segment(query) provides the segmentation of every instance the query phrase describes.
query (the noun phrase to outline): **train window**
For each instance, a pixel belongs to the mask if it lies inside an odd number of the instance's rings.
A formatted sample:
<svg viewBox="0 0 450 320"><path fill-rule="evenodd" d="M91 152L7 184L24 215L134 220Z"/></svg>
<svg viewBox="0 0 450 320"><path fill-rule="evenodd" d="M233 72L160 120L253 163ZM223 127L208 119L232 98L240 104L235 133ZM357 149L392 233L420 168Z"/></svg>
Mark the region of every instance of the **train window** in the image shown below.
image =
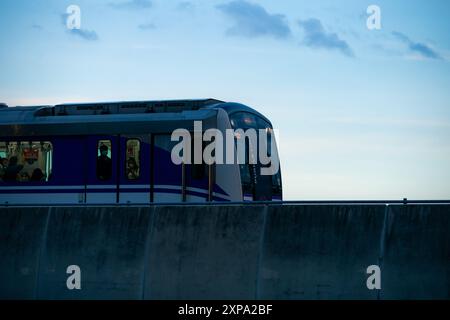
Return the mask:
<svg viewBox="0 0 450 320"><path fill-rule="evenodd" d="M140 141L137 139L128 139L126 142L126 175L127 179L131 180L135 180L139 179L140 175Z"/></svg>
<svg viewBox="0 0 450 320"><path fill-rule="evenodd" d="M192 168L191 175L192 179L198 180L202 180L205 176L206 165L203 163L201 164L192 164Z"/></svg>
<svg viewBox="0 0 450 320"><path fill-rule="evenodd" d="M263 119L250 113L244 112L239 112L232 114L230 117L230 122L233 128L237 128L246 129L251 128L258 129L262 129L271 128L271 127L270 123Z"/></svg>
<svg viewBox="0 0 450 320"><path fill-rule="evenodd" d="M281 173L279 169L278 172L276 174L272 175L272 194L276 196L282 196L282 190L281 177Z"/></svg>
<svg viewBox="0 0 450 320"><path fill-rule="evenodd" d="M272 133L272 129L270 123L263 119L250 113L244 112L238 112L231 115L230 120L233 128L246 130L251 128L256 129L266 129L268 134L267 135L267 152L268 156L271 156L271 141L270 137ZM256 161L259 156L257 153L257 147L252 145L246 145L246 153L245 158L248 162L252 157L252 161ZM236 142L241 138L238 134L236 137ZM248 139L246 139L246 144L248 143ZM253 143L259 143L259 139L258 142Z"/></svg>
<svg viewBox="0 0 450 320"><path fill-rule="evenodd" d="M251 128L256 128L257 124L257 122L256 118L253 114L244 112L237 112L239 113L232 114L230 119L231 125L235 128L240 128L244 129Z"/></svg>
<svg viewBox="0 0 450 320"><path fill-rule="evenodd" d="M112 145L111 140L99 140L97 147L98 154L97 155L97 165L96 170L98 179L103 181L110 180L112 176L112 165L111 154L112 148L111 150Z"/></svg>
<svg viewBox="0 0 450 320"><path fill-rule="evenodd" d="M52 170L52 162L53 148L51 142L47 141L12 141L8 142L0 142L0 181L8 183L15 182L47 182L51 178Z"/></svg>
<svg viewBox="0 0 450 320"><path fill-rule="evenodd" d="M263 119L259 117L257 117L257 125L258 129L264 129L271 128L271 126L268 122Z"/></svg>
<svg viewBox="0 0 450 320"><path fill-rule="evenodd" d="M239 165L240 169L242 185L242 190L244 194L253 194L253 188L251 176L251 169L249 165L247 164L243 164Z"/></svg>
<svg viewBox="0 0 450 320"><path fill-rule="evenodd" d="M203 180L206 174L206 165L203 159L203 153L205 146L205 142L202 142L202 152L201 157L202 163L200 164L195 164L194 159L194 142L192 139L191 148L191 178L197 180Z"/></svg>

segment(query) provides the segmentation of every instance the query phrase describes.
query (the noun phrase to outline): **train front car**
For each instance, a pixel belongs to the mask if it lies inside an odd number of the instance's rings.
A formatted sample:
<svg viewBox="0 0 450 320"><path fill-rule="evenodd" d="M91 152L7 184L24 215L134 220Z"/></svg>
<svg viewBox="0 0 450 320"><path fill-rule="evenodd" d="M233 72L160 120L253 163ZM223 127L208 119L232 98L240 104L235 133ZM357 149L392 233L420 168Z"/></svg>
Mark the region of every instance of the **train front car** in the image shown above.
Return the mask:
<svg viewBox="0 0 450 320"><path fill-rule="evenodd" d="M254 201L281 200L281 174L278 166L275 171L263 174L264 169L272 165L261 160L255 148L262 141L259 135L256 140L246 139L246 134L253 129L268 132L268 154L272 160L278 158L275 144L271 142L272 128L270 121L254 110L241 104L224 102L212 99L198 100L150 101L67 104L52 106L22 107L0 107L0 204L12 205L133 204L232 201ZM238 149L244 149L244 163L205 163L202 156L200 162L193 161L174 163L174 148L181 143L173 135L176 130L182 130L193 136L200 130L200 156L206 152L209 142L205 138L210 128L226 136L227 129L232 131L232 151L239 155ZM195 153L195 141L191 145L191 155ZM225 144L223 161L227 158Z"/></svg>
<svg viewBox="0 0 450 320"><path fill-rule="evenodd" d="M255 110L245 105L238 103L222 103L216 107L223 110L227 113L229 122L229 127L220 120L220 114L218 117L218 128L226 127L230 128L234 131L236 160L239 173L239 179L234 179L228 178L229 180L241 182L238 188L240 192L239 201L282 201L282 184L280 164L276 142L272 125L270 121L264 116ZM216 170L218 177L222 176L229 177L234 175L228 173L221 175L222 166L219 165ZM218 179L219 185L227 179Z"/></svg>

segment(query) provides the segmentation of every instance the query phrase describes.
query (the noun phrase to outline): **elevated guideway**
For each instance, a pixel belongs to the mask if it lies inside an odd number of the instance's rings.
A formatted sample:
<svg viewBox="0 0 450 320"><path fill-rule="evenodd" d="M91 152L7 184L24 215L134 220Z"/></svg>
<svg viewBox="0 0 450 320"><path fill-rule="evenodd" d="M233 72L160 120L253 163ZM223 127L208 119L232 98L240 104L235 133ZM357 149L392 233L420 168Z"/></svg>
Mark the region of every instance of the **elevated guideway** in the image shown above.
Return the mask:
<svg viewBox="0 0 450 320"><path fill-rule="evenodd" d="M391 201L315 202L298 202L243 204L131 206L17 207L0 207L0 299L450 299L450 201ZM66 268L72 265L79 266L81 289L69 290L66 284L69 275ZM381 289L368 289L366 281L372 275L367 273L367 268L374 265L380 268Z"/></svg>

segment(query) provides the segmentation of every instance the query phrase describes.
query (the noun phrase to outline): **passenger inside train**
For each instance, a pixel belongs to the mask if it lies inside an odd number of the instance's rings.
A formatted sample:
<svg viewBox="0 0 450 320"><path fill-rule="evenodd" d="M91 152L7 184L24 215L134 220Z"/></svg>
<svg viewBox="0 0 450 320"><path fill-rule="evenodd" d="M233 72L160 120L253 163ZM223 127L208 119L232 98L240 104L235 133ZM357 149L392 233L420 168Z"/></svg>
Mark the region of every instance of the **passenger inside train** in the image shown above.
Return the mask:
<svg viewBox="0 0 450 320"><path fill-rule="evenodd" d="M139 169L137 164L135 158L131 157L127 159L127 178L130 180L135 180L139 178Z"/></svg>
<svg viewBox="0 0 450 320"><path fill-rule="evenodd" d="M101 144L99 148L99 151L100 155L98 156L97 163L97 176L99 180L107 180L111 179L112 173L112 161L109 155L109 149L107 145L105 144Z"/></svg>
<svg viewBox="0 0 450 320"><path fill-rule="evenodd" d="M18 159L16 156L12 156L9 160L9 163L7 167L3 176L3 181L8 182L14 181L18 180L19 175L22 176L24 175L21 172L24 166L18 164Z"/></svg>
<svg viewBox="0 0 450 320"><path fill-rule="evenodd" d="M48 181L51 173L51 158L52 148L50 142L42 142L35 141L31 142L0 142L0 182L10 183L17 182L43 182Z"/></svg>
<svg viewBox="0 0 450 320"><path fill-rule="evenodd" d="M128 180L135 180L139 179L140 175L140 141L137 139L128 139L126 145L126 175Z"/></svg>

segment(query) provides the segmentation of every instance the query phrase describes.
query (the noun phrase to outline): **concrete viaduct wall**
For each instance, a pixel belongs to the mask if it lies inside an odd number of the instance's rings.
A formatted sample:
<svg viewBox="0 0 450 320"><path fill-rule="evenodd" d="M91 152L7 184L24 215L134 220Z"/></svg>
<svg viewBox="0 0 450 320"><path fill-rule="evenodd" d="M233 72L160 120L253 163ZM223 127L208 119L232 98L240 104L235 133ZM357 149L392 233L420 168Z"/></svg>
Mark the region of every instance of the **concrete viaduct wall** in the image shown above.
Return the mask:
<svg viewBox="0 0 450 320"><path fill-rule="evenodd" d="M114 207L18 207L0 208L0 299L355 299L450 299L450 205L341 205L249 205ZM81 290L69 290L66 285L68 265L78 265L81 270ZM371 265L378 265L381 270L381 289L369 290L366 285L367 269Z"/></svg>

